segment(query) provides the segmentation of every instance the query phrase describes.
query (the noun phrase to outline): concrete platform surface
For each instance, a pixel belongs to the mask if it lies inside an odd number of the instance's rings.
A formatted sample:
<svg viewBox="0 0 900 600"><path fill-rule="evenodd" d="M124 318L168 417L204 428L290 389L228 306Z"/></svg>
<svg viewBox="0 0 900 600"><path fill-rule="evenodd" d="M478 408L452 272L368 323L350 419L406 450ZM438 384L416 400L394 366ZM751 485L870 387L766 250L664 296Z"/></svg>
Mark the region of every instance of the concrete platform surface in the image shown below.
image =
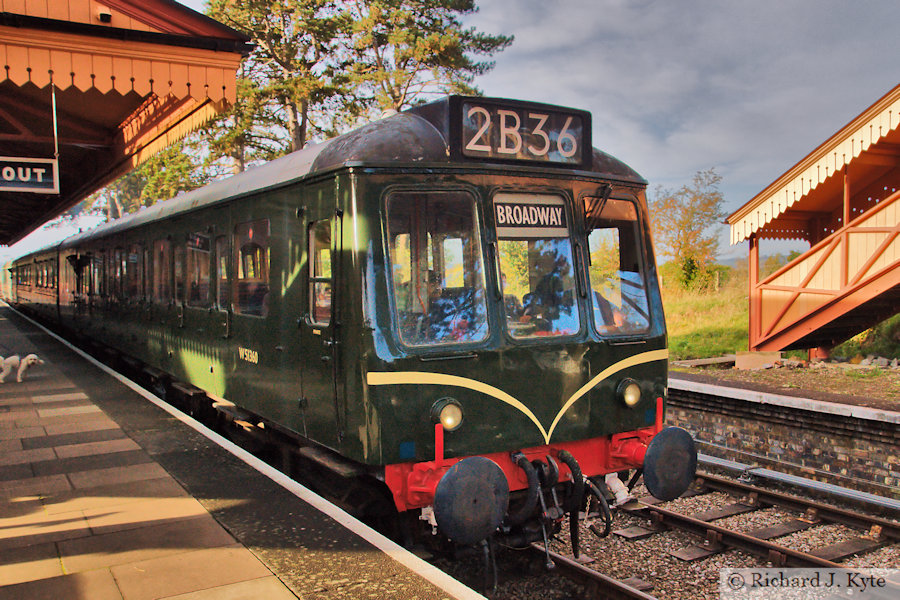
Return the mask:
<svg viewBox="0 0 900 600"><path fill-rule="evenodd" d="M17 383L14 376L0 387L0 600L48 598L78 600L175 598L179 599L408 598L428 599L482 597L466 588L442 588L373 545L106 374L0 303L0 355L37 353L46 363L30 369L24 382Z"/></svg>

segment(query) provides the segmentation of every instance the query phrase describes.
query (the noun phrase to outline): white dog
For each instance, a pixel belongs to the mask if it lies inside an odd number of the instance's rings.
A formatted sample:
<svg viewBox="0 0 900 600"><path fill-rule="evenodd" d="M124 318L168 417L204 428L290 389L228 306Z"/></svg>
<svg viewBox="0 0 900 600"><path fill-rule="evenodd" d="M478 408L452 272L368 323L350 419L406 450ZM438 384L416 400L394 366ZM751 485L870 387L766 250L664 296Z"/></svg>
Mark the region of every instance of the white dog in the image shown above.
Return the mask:
<svg viewBox="0 0 900 600"><path fill-rule="evenodd" d="M22 382L27 371L31 366L36 365L45 364L36 354L29 354L23 360L17 355L11 356L6 358L0 357L0 365L2 365L2 372L0 372L0 383L5 383L6 378L13 370L18 369L17 376L17 381Z"/></svg>

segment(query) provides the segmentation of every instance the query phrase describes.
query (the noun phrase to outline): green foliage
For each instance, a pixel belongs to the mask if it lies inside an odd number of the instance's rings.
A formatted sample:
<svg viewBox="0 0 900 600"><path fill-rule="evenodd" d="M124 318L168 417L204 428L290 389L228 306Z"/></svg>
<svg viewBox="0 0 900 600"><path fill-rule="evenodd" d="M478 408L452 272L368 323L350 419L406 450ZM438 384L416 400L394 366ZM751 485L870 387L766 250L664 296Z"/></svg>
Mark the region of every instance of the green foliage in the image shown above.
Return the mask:
<svg viewBox="0 0 900 600"><path fill-rule="evenodd" d="M780 253L768 256L765 259L760 267L760 279L761 281L801 255L803 253L795 250L788 253L786 256Z"/></svg>
<svg viewBox="0 0 900 600"><path fill-rule="evenodd" d="M715 257L718 247L718 233L714 228L725 216L722 206L725 199L718 188L722 178L712 169L697 172L690 183L677 190L658 188L649 202L651 222L658 255L672 258L680 270L679 280L684 288L690 288L698 278L705 280L705 273Z"/></svg>
<svg viewBox="0 0 900 600"><path fill-rule="evenodd" d="M520 298L530 291L528 276L529 271L528 254L528 242L521 240L498 240L500 266L504 279L504 293L516 295Z"/></svg>
<svg viewBox="0 0 900 600"><path fill-rule="evenodd" d="M883 376L887 374L879 369L860 369L858 370L849 370L845 373L848 378L855 379L875 379Z"/></svg>
<svg viewBox="0 0 900 600"><path fill-rule="evenodd" d="M109 220L114 220L126 214L135 212L141 208L172 197L181 192L186 192L206 184L210 178L198 159L196 142L182 141L156 154L138 167L91 196L82 204L85 211L97 210L103 206Z"/></svg>
<svg viewBox="0 0 900 600"><path fill-rule="evenodd" d="M900 314L897 314L874 327L859 334L834 348L832 352L833 356L852 357L860 354L864 356L871 354L888 358L900 358Z"/></svg>
<svg viewBox="0 0 900 600"><path fill-rule="evenodd" d="M620 251L618 235L618 230L610 228L611 229L595 229L591 234L589 239L590 255L589 275L591 287L596 290L601 289L605 283L618 278L620 266Z"/></svg>
<svg viewBox="0 0 900 600"><path fill-rule="evenodd" d="M208 15L248 35L257 47L244 62L238 85L238 100L228 113L206 130L210 138L211 163L230 161L233 170L240 171L253 162L264 161L301 148L311 140L332 136L351 126L376 108L400 110L422 101L426 94L454 92L474 93L473 78L490 70L494 63L476 60L476 56L488 57L512 43L512 37L488 35L463 27L459 17L476 11L474 0L210 0Z"/></svg>
<svg viewBox="0 0 900 600"><path fill-rule="evenodd" d="M242 67L242 80L239 84L239 99L232 112L224 118L218 129L237 129L233 132L221 132L215 151L233 159L237 169L253 159L262 159L302 148L315 128L311 120L312 114L336 96L350 97L346 70L350 64L345 52L351 21L349 14L334 0L210 0L207 11L210 16L249 36L256 46ZM279 135L279 129L287 134Z"/></svg>
<svg viewBox="0 0 900 600"><path fill-rule="evenodd" d="M207 168L213 169L216 175L223 176L229 173L242 172L250 164L271 160L289 151L289 142L277 113L276 107L267 101L258 84L248 74L251 64L245 61L237 80L237 99L227 112L204 127L202 133L208 145L208 153L204 163Z"/></svg>
<svg viewBox="0 0 900 600"><path fill-rule="evenodd" d="M354 83L381 109L401 110L422 101L425 95L439 93L478 93L472 84L475 76L486 73L493 68L493 62L476 60L475 56L487 57L508 47L513 41L513 36L491 35L464 28L460 17L477 11L474 0L355 0L348 3L354 15L352 49L354 59L352 71Z"/></svg>
<svg viewBox="0 0 900 600"><path fill-rule="evenodd" d="M673 360L711 357L748 350L749 307L748 300L748 275L746 261L732 268L719 264L710 265L704 273L709 274L718 273L719 289L696 279L688 289L681 285L679 266L673 261L658 266L668 331L670 355ZM849 357L872 354L889 358L900 358L900 313L832 349L833 356ZM805 350L785 352L785 356L803 358L808 354ZM779 263L789 262L795 256L775 257Z"/></svg>

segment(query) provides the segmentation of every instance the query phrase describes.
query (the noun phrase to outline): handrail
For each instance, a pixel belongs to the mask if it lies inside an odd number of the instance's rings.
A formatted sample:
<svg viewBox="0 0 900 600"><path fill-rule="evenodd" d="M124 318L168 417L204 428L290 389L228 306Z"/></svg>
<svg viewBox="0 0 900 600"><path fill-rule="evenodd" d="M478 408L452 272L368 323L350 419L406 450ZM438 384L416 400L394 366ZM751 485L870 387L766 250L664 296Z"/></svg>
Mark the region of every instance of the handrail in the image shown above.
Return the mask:
<svg viewBox="0 0 900 600"><path fill-rule="evenodd" d="M796 258L792 261L784 265L761 281L757 283L757 288L780 276L803 261L807 255L811 254L828 245L832 239L841 235L846 231L857 227L863 222L867 220L894 203L900 198L900 190L884 199L875 206L860 215L842 228L830 234L811 247L802 255Z"/></svg>
<svg viewBox="0 0 900 600"><path fill-rule="evenodd" d="M864 288L866 283L884 275L886 271L896 267L896 261L874 273L870 273L871 269L900 236L900 223L874 226L867 226L888 208L900 202L900 192L895 192L864 213L813 246L805 253L756 284L751 298L754 308L751 312L759 320L750 326L751 348L757 348L767 340L786 331L793 325L826 306L836 298L854 290ZM859 246L863 234L887 234L875 244L876 248L865 260L856 262L851 273L848 258L850 250ZM816 305L788 325L778 325L801 296L812 295L817 297ZM822 269L836 255L842 257L840 261L840 272L834 285L817 281L815 287L809 287L819 276L828 274ZM765 302L764 292L781 292L790 295L781 299ZM799 284L794 285L780 281L793 272L798 272ZM768 317L763 316L764 306L768 307ZM799 271L806 269L800 278Z"/></svg>

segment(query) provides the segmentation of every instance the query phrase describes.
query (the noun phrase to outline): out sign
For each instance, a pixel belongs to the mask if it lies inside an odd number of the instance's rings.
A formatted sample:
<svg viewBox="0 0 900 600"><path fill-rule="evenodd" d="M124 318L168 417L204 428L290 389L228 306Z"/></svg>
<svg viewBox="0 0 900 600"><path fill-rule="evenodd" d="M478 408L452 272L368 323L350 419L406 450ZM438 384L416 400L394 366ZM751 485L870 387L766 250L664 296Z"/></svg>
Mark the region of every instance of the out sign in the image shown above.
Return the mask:
<svg viewBox="0 0 900 600"><path fill-rule="evenodd" d="M0 192L26 192L52 194L59 194L58 165L57 159L41 159L14 157L0 157Z"/></svg>

